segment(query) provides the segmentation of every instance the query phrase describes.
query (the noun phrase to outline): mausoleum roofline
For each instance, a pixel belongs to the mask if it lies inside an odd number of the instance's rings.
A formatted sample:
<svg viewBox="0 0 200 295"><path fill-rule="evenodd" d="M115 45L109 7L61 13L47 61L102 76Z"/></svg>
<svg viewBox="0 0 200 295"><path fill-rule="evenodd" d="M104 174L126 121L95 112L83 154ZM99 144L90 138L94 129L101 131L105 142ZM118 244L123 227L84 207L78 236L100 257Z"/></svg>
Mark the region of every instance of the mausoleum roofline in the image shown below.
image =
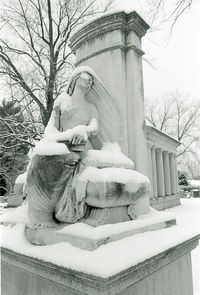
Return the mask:
<svg viewBox="0 0 200 295"><path fill-rule="evenodd" d="M95 19L88 22L76 31L72 36L70 40L70 46L73 52L83 43L87 40L88 41L97 37L100 33L103 34L113 31L118 29L126 32L133 30L140 38L144 36L149 28L150 28L148 24L144 21L136 11L133 11L128 13L124 11L119 11L117 12L113 12L109 14L102 15Z"/></svg>
<svg viewBox="0 0 200 295"><path fill-rule="evenodd" d="M161 136L174 143L177 147L180 146L181 142L168 135L160 130L152 126L148 125L146 125L146 128L147 134L150 133L154 132L155 133L159 136Z"/></svg>

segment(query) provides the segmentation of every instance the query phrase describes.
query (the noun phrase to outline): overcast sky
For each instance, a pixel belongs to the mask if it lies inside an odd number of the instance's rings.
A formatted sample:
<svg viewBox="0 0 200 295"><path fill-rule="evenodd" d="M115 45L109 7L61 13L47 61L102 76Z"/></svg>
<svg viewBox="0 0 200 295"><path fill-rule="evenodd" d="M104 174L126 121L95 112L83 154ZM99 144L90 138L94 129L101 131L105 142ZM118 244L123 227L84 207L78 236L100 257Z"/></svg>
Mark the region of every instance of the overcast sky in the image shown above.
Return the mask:
<svg viewBox="0 0 200 295"><path fill-rule="evenodd" d="M179 19L174 28L172 36L168 44L162 42L163 37L167 35L166 31L162 30L154 35L146 35L143 39L143 50L147 53L145 57L152 59L153 57L153 63L157 70L153 70L146 64L144 64L144 81L145 97L152 97L159 96L174 89L182 91L192 99L200 101L200 13L200 1L196 1L192 7L183 15ZM117 7L130 10L136 10L141 13L141 8L145 10L145 0L118 0ZM153 42L158 44L156 46ZM171 0L168 2L172 3Z"/></svg>

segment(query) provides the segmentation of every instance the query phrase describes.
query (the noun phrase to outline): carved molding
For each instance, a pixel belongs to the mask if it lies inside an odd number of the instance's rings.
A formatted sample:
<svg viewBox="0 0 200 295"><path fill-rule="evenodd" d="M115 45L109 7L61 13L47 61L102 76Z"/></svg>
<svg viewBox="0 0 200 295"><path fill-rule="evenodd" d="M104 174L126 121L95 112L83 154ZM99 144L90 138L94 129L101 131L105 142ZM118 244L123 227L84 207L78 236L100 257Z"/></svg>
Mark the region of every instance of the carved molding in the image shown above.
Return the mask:
<svg viewBox="0 0 200 295"><path fill-rule="evenodd" d="M149 25L134 11L128 14L122 11L101 17L86 25L79 30L71 37L70 42L70 46L73 52L82 45L82 44L98 37L112 31L117 30L121 30L126 33L132 30L137 34L140 38L144 36L146 32L149 28Z"/></svg>
<svg viewBox="0 0 200 295"><path fill-rule="evenodd" d="M109 47L103 48L105 49L96 50L96 51L92 53L87 55L87 56L80 59L75 63L75 66L77 66L83 62L84 62L89 59L96 56L97 55L105 52L110 51L117 49L121 49L122 50L127 51L132 49L133 50L138 54L142 56L143 54L144 56L144 51L143 51L135 46L133 45L127 46L120 44L116 45L114 45Z"/></svg>
<svg viewBox="0 0 200 295"><path fill-rule="evenodd" d="M182 243L148 259L113 276L108 278L103 278L97 277L73 270L34 258L17 253L5 248L2 248L2 261L8 264L16 266L37 276L45 278L70 288L77 291L79 290L80 294L87 294L90 290L90 294L115 294L114 291L118 290L118 292L122 291L133 284L174 261L180 257L191 252L198 244L199 235L198 235Z"/></svg>

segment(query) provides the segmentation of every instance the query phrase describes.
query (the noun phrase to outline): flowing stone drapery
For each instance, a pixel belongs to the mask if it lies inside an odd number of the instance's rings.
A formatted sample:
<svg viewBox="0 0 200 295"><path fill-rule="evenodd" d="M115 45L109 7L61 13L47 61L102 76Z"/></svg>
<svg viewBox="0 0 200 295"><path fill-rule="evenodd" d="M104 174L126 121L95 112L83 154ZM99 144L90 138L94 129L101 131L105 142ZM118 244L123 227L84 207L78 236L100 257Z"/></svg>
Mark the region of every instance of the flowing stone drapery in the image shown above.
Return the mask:
<svg viewBox="0 0 200 295"><path fill-rule="evenodd" d="M167 151L163 151L163 160L164 176L165 191L165 195L168 196L172 195L171 194L171 185L170 172L169 157L169 153Z"/></svg>
<svg viewBox="0 0 200 295"><path fill-rule="evenodd" d="M162 150L159 148L157 148L156 151L156 160L157 176L157 180L158 192L158 196L160 197L164 197L165 195L165 191L164 176L163 161Z"/></svg>

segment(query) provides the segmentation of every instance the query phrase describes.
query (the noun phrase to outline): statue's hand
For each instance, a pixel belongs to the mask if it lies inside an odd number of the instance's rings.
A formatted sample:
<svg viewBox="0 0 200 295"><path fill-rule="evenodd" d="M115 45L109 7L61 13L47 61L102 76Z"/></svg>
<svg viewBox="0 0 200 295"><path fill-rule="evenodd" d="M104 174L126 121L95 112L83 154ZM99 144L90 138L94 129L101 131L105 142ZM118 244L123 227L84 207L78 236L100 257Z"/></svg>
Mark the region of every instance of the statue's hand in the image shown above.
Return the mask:
<svg viewBox="0 0 200 295"><path fill-rule="evenodd" d="M77 145L81 144L84 140L84 136L79 134L73 134L71 141L72 146L73 145Z"/></svg>

